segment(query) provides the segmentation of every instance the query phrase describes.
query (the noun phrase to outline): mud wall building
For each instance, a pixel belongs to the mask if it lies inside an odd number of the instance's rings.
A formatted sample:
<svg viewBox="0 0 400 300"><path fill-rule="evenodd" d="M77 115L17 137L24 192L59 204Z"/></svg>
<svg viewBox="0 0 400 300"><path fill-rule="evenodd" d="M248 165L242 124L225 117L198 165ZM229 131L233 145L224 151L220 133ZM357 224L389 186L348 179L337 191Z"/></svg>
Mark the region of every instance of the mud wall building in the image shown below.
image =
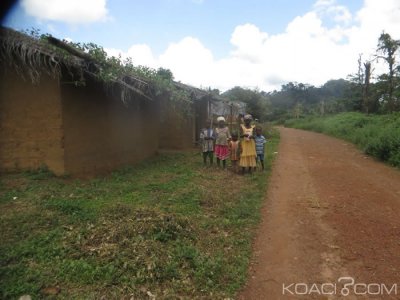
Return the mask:
<svg viewBox="0 0 400 300"><path fill-rule="evenodd" d="M79 175L93 175L103 173L125 165L133 164L155 154L158 149L158 130L159 108L158 103L138 92L134 89L130 90L128 84L121 85L116 83L106 87L104 83L84 72L85 80L84 85L77 84L70 72L76 71L76 65L68 68L61 64L57 65L57 72L52 73L47 69L55 66L43 64L48 59L52 59L47 52L23 35L12 31L1 31L2 52L11 42L14 47L11 51L25 51L24 56L32 55L31 61L35 63L34 70L30 70L25 61L18 61L19 57L13 57L16 61L12 63L4 59L5 54L1 53L3 57L0 70L0 171L9 171L39 168L45 166L58 175L64 174ZM129 104L121 101L121 93L130 93ZM32 71L36 72L36 77L32 77Z"/></svg>
<svg viewBox="0 0 400 300"><path fill-rule="evenodd" d="M0 169L6 171L25 169L34 169L45 166L57 174L86 175L103 173L125 165L135 163L155 154L158 148L158 104L147 100L138 100L127 107L118 99L107 95L102 88L101 84L89 79L85 87L78 87L60 82L48 76L43 76L37 86L22 81L10 70L2 70L0 80Z"/></svg>
<svg viewBox="0 0 400 300"><path fill-rule="evenodd" d="M204 127L208 118L216 119L217 115L233 113L232 105L226 103L210 92L173 81L177 93L166 92L154 97L150 84L129 75L109 82L100 81L94 72L99 68L91 57L74 49L70 49L67 44L53 38L49 40L52 44L46 46L31 37L9 29L0 28L0 172L5 172L46 167L57 175L68 174L75 176L90 176L104 173L126 165L132 165L156 154L159 149L172 149L176 150L192 148L198 142L200 129Z"/></svg>

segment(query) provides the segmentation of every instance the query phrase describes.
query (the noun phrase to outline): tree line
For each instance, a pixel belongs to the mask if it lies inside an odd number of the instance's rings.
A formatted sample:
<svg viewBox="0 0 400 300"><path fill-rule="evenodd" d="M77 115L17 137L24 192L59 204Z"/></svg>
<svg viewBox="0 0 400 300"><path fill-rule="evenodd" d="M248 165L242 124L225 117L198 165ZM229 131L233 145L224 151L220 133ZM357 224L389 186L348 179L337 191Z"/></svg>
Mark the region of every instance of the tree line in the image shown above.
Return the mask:
<svg viewBox="0 0 400 300"><path fill-rule="evenodd" d="M277 121L292 118L299 118L306 115L322 115L350 111L358 111L366 113L389 113L400 111L400 67L399 58L400 40L395 40L387 33L383 32L379 37L375 54L370 59L363 59L363 55L359 54L357 71L344 79L329 80L323 85L319 87L304 83L292 82L282 85L279 91L266 92L235 87L220 95L232 101L242 101L247 103L248 111L261 120ZM386 67L386 73L374 76L374 68L377 63L383 61Z"/></svg>
<svg viewBox="0 0 400 300"><path fill-rule="evenodd" d="M388 33L383 32L378 39L376 50L372 58L363 59L363 54L359 54L357 71L353 74L348 75L346 79L329 80L324 85L317 87L306 83L290 82L282 85L280 90L269 92L239 87L235 87L221 94L218 89L208 89L210 93L219 95L231 101L239 101L247 103L247 111L261 121L276 121L302 117L309 114L322 115L350 111L360 111L366 113L389 113L400 111L400 67L399 58L400 40L393 39ZM92 57L102 64L98 76L105 81L127 75L133 75L151 82L156 94L164 91L168 91L174 94L174 99L186 99L187 95L181 95L182 91L176 91L173 83L174 77L172 72L168 69L161 68L157 70L144 66L135 66L131 58L123 60L121 56L117 57L110 57L102 47L93 43L75 43L64 41L68 45ZM40 34L37 29L22 31L36 40L44 42L53 37L48 34ZM386 73L374 76L374 68L377 63L383 61L386 66Z"/></svg>

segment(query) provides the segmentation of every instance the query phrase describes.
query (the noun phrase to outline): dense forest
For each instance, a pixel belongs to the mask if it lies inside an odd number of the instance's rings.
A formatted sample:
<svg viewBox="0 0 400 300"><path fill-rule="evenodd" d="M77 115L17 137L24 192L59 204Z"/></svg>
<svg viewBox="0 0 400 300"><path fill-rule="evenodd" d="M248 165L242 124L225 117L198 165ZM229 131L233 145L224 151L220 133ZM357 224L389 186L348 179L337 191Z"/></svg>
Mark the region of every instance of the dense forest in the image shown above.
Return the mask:
<svg viewBox="0 0 400 300"><path fill-rule="evenodd" d="M256 118L266 121L282 121L292 118L299 118L309 115L321 115L352 111L359 111L367 114L372 113L382 114L395 112L400 110L400 66L398 57L399 53L400 41L394 39L387 33L382 33L378 39L376 52L372 59L365 60L361 53L358 60L358 70L353 74L349 74L346 79L340 79L330 80L320 87L316 87L305 83L291 82L283 85L279 91L266 92L235 87L221 94L231 100L240 100L246 102L250 113L254 114ZM386 66L386 72L379 75L374 75L374 65L383 62Z"/></svg>

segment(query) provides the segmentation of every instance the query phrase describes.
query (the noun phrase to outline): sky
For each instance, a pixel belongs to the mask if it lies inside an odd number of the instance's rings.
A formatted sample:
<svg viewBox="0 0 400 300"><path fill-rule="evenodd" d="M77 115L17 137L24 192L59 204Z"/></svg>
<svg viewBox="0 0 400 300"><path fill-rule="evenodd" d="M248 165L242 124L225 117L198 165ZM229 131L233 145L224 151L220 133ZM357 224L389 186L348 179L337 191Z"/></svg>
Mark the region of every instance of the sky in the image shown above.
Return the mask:
<svg viewBox="0 0 400 300"><path fill-rule="evenodd" d="M291 82L299 82L319 86L331 79L344 78L357 71L357 61L360 53L364 60L373 59L380 34L384 31L396 39L400 39L400 0L237 0L58 0L21 0L16 3L3 22L4 26L20 30L34 28L59 38L80 42L93 42L104 47L109 55L131 57L135 64L157 68L161 67L170 69L177 81L203 88L216 88L224 91L236 86L267 91L279 90L281 85ZM386 69L382 61L374 63L374 74L378 75Z"/></svg>

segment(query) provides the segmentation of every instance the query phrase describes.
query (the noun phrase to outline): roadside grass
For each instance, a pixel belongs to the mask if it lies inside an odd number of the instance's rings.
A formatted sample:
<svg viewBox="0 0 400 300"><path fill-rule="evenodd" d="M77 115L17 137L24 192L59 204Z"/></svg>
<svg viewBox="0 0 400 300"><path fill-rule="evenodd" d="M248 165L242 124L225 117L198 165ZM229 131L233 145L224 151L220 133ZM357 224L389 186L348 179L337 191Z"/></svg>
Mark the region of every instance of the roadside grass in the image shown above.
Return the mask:
<svg viewBox="0 0 400 300"><path fill-rule="evenodd" d="M390 164L393 166L400 167L400 113L395 113L388 115L365 115L361 113L353 112L349 112L323 117L308 117L301 119L293 119L285 121L285 126L301 129L310 130L323 133L347 140L355 144L366 153Z"/></svg>
<svg viewBox="0 0 400 300"><path fill-rule="evenodd" d="M72 299L127 298L143 299L155 296L162 299L191 298L232 298L246 280L248 264L251 256L251 244L260 215L271 164L279 141L279 134L270 128L266 156L267 171L244 176L215 168L203 168L199 153L195 151L175 154L162 154L133 167L128 167L117 171L108 176L87 180L79 180L55 177L44 169L36 172L2 175L0 185L0 224L1 232L0 255L0 299L14 299L26 294L32 295L33 299L42 298Z"/></svg>

